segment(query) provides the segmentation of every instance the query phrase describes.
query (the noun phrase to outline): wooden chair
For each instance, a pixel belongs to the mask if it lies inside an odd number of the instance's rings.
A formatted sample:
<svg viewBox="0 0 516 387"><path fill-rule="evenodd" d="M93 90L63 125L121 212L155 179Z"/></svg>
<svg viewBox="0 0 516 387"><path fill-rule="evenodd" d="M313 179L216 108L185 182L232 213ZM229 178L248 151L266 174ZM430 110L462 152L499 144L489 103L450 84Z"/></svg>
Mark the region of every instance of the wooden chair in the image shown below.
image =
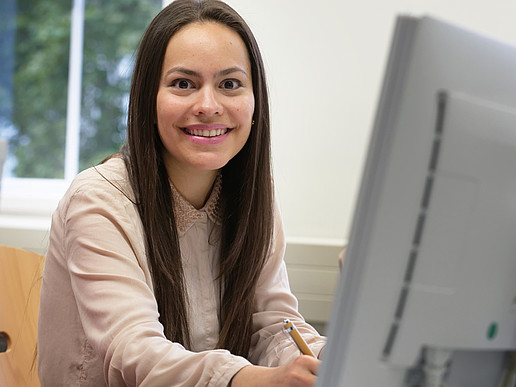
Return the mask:
<svg viewBox="0 0 516 387"><path fill-rule="evenodd" d="M37 327L41 281L44 257L36 253L5 246L0 246L0 386L27 387L39 387L40 383L37 373L36 353Z"/></svg>

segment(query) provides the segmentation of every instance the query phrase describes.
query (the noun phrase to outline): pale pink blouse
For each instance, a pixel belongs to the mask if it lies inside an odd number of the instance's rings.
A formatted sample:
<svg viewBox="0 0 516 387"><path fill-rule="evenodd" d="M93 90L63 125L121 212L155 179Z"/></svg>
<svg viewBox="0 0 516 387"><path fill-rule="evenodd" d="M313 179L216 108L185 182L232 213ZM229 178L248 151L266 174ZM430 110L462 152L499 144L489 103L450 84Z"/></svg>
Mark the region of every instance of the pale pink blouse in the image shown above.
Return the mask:
<svg viewBox="0 0 516 387"><path fill-rule="evenodd" d="M232 355L229 351L214 349L218 340L218 282L213 280L217 273L218 251L217 237L220 230L220 222L217 216L217 204L221 183L219 178L203 210L196 210L173 188L174 201L189 301L189 319L193 348L186 350L182 345L166 339L161 325L146 256L141 222L135 205L123 194L132 195L123 161L116 157L101 165L82 172L73 182L53 215L49 246L43 275L38 334L38 370L43 387L72 386L227 386L232 376L243 367L250 364L273 366L284 364L300 353L281 329L283 318L292 319L316 354L326 342L313 328L304 322L297 309L297 301L290 290L283 256L285 243L280 215L276 205L273 249L259 280L255 297L254 328L251 351L248 359Z"/></svg>

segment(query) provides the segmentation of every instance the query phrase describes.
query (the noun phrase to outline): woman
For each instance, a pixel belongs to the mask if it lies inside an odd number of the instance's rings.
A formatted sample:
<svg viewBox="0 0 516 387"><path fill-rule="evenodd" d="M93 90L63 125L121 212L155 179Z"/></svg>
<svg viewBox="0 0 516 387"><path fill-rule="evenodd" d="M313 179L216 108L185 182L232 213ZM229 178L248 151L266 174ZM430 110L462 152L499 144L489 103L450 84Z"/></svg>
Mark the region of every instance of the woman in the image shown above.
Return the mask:
<svg viewBox="0 0 516 387"><path fill-rule="evenodd" d="M292 319L317 355L325 342L297 312L297 302L289 289L283 257L285 243L280 216L274 201L270 163L270 144L268 99L262 60L255 40L247 25L234 10L220 1L177 0L157 15L144 35L137 56L130 94L127 141L121 152L100 165L78 175L54 213L42 287L39 326L39 373L43 386L75 385L88 386L116 385L161 386L211 385L216 386L314 385L319 360L300 354L281 328L284 317Z"/></svg>

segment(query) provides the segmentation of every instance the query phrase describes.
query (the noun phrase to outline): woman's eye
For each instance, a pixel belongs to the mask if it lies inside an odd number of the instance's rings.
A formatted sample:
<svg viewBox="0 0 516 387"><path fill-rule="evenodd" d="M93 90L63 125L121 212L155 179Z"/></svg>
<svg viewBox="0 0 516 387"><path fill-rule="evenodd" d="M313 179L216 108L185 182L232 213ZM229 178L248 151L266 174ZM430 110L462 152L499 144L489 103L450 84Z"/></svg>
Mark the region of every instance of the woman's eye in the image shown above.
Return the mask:
<svg viewBox="0 0 516 387"><path fill-rule="evenodd" d="M223 89L232 90L239 88L241 85L241 84L238 80L230 79L228 80L223 81L221 85Z"/></svg>
<svg viewBox="0 0 516 387"><path fill-rule="evenodd" d="M192 83L189 81L185 79L178 79L174 81L173 81L171 85L171 86L175 87L179 89L189 89L193 87Z"/></svg>

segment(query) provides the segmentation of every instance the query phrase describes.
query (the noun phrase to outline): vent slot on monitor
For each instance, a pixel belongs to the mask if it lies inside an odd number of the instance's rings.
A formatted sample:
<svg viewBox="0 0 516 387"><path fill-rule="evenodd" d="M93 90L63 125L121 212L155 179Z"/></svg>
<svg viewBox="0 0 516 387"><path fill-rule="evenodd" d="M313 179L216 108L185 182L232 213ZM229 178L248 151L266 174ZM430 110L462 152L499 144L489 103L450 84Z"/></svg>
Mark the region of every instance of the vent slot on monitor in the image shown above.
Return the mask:
<svg viewBox="0 0 516 387"><path fill-rule="evenodd" d="M423 235L427 211L430 202L435 173L438 163L442 137L447 96L446 92L438 92L437 118L434 133L434 139L429 161L425 186L420 205L419 215L415 227L412 242L412 247L407 262L403 284L400 291L394 317L389 332L382 354L384 359L388 358L393 347L407 300L413 275L417 261L419 250Z"/></svg>

